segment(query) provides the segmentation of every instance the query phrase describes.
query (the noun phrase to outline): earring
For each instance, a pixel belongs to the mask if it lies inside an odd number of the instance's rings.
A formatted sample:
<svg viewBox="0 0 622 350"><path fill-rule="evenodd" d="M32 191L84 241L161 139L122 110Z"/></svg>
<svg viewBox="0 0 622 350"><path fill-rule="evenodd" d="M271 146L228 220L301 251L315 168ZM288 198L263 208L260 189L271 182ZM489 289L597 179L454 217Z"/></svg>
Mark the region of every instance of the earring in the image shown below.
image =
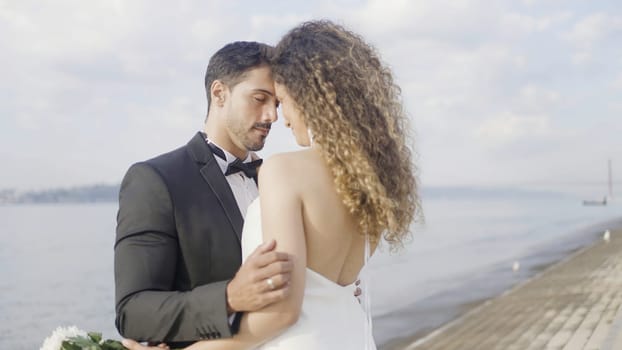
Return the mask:
<svg viewBox="0 0 622 350"><path fill-rule="evenodd" d="M310 142L309 146L312 146L313 144L313 138L314 140L313 134L311 130L311 129L308 128L307 130L309 141Z"/></svg>

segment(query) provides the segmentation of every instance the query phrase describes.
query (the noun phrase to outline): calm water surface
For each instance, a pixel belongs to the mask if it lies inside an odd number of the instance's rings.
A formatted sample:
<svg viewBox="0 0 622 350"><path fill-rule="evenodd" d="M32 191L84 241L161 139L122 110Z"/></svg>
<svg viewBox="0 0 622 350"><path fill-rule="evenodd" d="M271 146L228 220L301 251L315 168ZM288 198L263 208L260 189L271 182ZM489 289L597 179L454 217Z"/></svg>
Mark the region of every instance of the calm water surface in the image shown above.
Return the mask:
<svg viewBox="0 0 622 350"><path fill-rule="evenodd" d="M591 242L604 228L614 225L622 216L622 209L618 202L606 207L584 207L573 197L549 198L463 198L457 199L429 198L424 201L426 217L426 226L413 226L413 240L399 253L389 254L387 249L374 256L370 264L372 306L376 339L381 344L395 337L408 335L441 323L454 316L462 303L492 295L533 274L533 267L561 258L571 250ZM0 349L38 349L44 339L59 325L77 325L80 329L101 331L108 338L119 338L114 326L113 277L113 247L117 203L104 204L0 206L0 240ZM511 263L520 259L522 268L517 274L512 272Z"/></svg>

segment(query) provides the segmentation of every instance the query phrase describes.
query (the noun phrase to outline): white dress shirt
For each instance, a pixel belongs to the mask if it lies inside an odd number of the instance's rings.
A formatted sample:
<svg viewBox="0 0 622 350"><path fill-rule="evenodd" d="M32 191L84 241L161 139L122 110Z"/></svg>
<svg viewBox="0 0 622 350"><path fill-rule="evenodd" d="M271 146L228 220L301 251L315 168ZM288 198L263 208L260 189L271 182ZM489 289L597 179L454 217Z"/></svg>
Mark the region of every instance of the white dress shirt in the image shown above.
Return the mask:
<svg viewBox="0 0 622 350"><path fill-rule="evenodd" d="M239 172L225 176L225 177L230 186L239 209L243 218L245 218L248 207L259 195L257 185L253 179L249 178L242 172ZM225 174L229 164L233 162L237 159L234 155L219 146L208 138L206 138L206 143L211 143L222 150L227 160L224 160L215 154L214 156L224 175ZM228 317L228 322L231 327L238 313L234 313ZM244 163L252 161L254 153L248 152L247 158L244 161Z"/></svg>
<svg viewBox="0 0 622 350"><path fill-rule="evenodd" d="M230 186L243 218L245 218L248 206L259 196L257 185L253 179L248 177L242 172L236 172L238 173L231 174L225 177ZM226 161L215 155L215 158L224 175L229 164L233 162L238 158L207 138L206 142L211 143L221 149L225 155ZM249 151L247 157L244 161L245 163L253 160L253 153Z"/></svg>

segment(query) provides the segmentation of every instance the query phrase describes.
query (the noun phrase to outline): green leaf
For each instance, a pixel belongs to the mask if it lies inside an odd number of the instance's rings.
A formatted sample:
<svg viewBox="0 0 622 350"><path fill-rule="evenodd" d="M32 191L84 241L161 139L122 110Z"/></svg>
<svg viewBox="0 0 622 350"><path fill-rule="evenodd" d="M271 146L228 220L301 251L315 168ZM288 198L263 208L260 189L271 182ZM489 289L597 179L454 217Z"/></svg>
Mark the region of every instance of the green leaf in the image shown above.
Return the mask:
<svg viewBox="0 0 622 350"><path fill-rule="evenodd" d="M126 349L122 344L121 342L114 340L107 339L101 344L102 346L102 350L126 350Z"/></svg>
<svg viewBox="0 0 622 350"><path fill-rule="evenodd" d="M91 332L87 333L90 339L94 341L94 342L99 344L101 342L102 338L102 334L98 332Z"/></svg>
<svg viewBox="0 0 622 350"><path fill-rule="evenodd" d="M72 337L62 342L61 350L102 350L99 344L98 344L91 339L82 336Z"/></svg>
<svg viewBox="0 0 622 350"><path fill-rule="evenodd" d="M81 348L77 345L70 341L66 340L62 342L60 350L81 350Z"/></svg>

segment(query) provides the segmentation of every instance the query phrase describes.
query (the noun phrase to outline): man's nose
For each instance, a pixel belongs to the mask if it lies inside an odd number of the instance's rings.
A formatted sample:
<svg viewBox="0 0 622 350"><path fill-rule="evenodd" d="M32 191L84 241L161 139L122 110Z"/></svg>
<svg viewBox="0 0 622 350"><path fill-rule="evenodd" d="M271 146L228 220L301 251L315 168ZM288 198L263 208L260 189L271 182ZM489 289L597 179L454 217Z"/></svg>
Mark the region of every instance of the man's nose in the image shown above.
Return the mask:
<svg viewBox="0 0 622 350"><path fill-rule="evenodd" d="M277 109L276 107L266 107L263 114L262 118L264 122L268 122L272 123L276 122L278 118Z"/></svg>

